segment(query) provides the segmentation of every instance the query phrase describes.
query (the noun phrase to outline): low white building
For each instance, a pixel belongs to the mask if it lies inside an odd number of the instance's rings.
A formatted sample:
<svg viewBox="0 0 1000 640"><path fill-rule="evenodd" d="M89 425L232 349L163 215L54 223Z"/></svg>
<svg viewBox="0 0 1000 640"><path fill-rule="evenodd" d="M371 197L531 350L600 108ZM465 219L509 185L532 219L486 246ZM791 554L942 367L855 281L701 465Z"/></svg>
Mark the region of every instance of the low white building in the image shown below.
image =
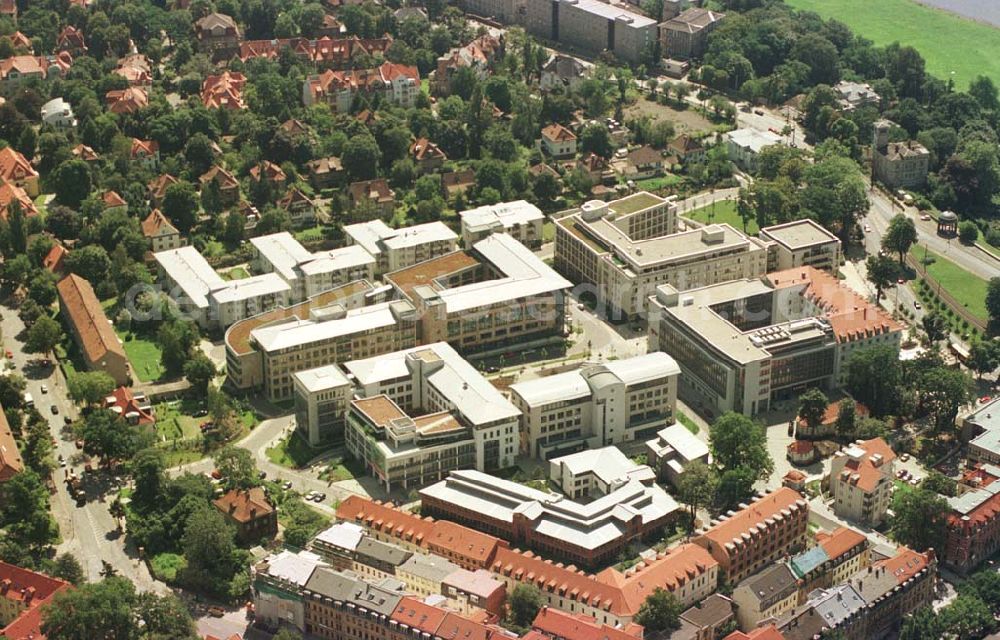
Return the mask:
<svg viewBox="0 0 1000 640"><path fill-rule="evenodd" d="M629 449L640 449L645 441L665 425L673 422L677 395L677 385L680 369L674 359L661 351L599 364L587 364L576 370L514 384L510 388L512 401L521 411L522 452L543 459L556 455L616 445Z"/></svg>
<svg viewBox="0 0 1000 640"><path fill-rule="evenodd" d="M460 212L462 236L464 246L469 247L493 233L506 233L530 248L536 248L542 244L544 215L538 207L524 200L487 205Z"/></svg>
<svg viewBox="0 0 1000 640"><path fill-rule="evenodd" d="M770 131L764 132L750 127L729 132L724 135L730 160L742 169L752 173L757 170L757 158L764 147L781 144L783 140L781 136Z"/></svg>
<svg viewBox="0 0 1000 640"><path fill-rule="evenodd" d="M343 426L353 391L352 384L336 365L331 364L293 373L296 428L311 445L315 446L323 442L337 442L343 440Z"/></svg>
<svg viewBox="0 0 1000 640"><path fill-rule="evenodd" d="M46 102L41 109L41 119L43 123L58 128L73 128L77 126L77 119L70 104L64 98L59 97Z"/></svg>
<svg viewBox="0 0 1000 640"><path fill-rule="evenodd" d="M442 222L436 221L398 229L394 229L379 219L372 221L344 226L344 232L348 243L359 246L376 259L375 274L379 275L402 269L451 252L457 249L458 235Z"/></svg>
<svg viewBox="0 0 1000 640"><path fill-rule="evenodd" d="M253 238L250 241L254 251L253 266L259 272L276 274L291 287L291 302L300 302L317 294L357 280L370 280L374 274L376 259L362 248L353 246L313 253L307 250L287 231Z"/></svg>
<svg viewBox="0 0 1000 640"><path fill-rule="evenodd" d="M768 246L768 271L782 270L805 266L811 266L836 274L841 260L841 242L839 238L811 219L803 219L760 229L760 239L774 243Z"/></svg>
<svg viewBox="0 0 1000 640"><path fill-rule="evenodd" d="M689 464L696 461L708 464L709 460L709 449L706 443L692 433L682 424L675 423L657 432L656 437L646 442L647 462L655 471L661 479L666 479L675 486Z"/></svg>
<svg viewBox="0 0 1000 640"><path fill-rule="evenodd" d="M635 463L614 446L609 446L596 449L591 449L549 460L549 477L565 495L574 500L597 498L609 494L632 480L636 480L649 487L656 479L656 474L649 466Z"/></svg>

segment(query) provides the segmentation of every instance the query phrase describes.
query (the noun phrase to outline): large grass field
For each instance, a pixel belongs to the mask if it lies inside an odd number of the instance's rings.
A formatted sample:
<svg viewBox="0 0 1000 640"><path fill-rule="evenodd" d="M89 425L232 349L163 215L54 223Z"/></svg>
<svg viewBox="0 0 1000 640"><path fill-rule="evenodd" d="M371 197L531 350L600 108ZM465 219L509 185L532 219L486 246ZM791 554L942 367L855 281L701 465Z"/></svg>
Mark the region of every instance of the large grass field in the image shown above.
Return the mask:
<svg viewBox="0 0 1000 640"><path fill-rule="evenodd" d="M957 86L963 89L976 75L985 75L1000 83L1000 29L959 17L954 14L922 5L912 0L785 0L788 4L798 9L813 11L826 18L836 18L849 26L858 34L880 45L886 45L896 41L916 48L925 59L929 73L945 80L953 76Z"/></svg>
<svg viewBox="0 0 1000 640"><path fill-rule="evenodd" d="M722 200L698 209L681 213L680 215L706 224L715 223L727 223L739 231L743 231L743 222L737 211L737 204L735 200ZM752 235L758 234L759 229L755 220L749 220L747 226L747 232Z"/></svg>
<svg viewBox="0 0 1000 640"><path fill-rule="evenodd" d="M986 320L988 316L985 303L987 291L987 281L974 275L942 256L927 249L926 254L928 260L934 260L925 266L928 272L941 286L945 290L963 305L970 312L981 319ZM924 261L925 247L913 247L909 253L918 261Z"/></svg>

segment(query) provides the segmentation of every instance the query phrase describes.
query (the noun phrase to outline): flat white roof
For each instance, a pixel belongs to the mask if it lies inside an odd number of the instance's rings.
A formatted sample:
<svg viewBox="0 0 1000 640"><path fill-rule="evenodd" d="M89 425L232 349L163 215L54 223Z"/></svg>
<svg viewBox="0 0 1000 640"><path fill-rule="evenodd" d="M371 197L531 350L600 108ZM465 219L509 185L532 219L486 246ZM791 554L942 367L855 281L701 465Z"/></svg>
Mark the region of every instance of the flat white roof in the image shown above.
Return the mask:
<svg viewBox="0 0 1000 640"><path fill-rule="evenodd" d="M775 241L791 250L823 244L833 243L840 244L840 239L811 219L803 219L782 224L766 227L760 230L760 235Z"/></svg>
<svg viewBox="0 0 1000 640"><path fill-rule="evenodd" d="M209 298L217 304L223 304L245 300L261 296L275 294L290 291L288 283L276 273L269 273L225 282L222 286L210 292Z"/></svg>
<svg viewBox="0 0 1000 640"><path fill-rule="evenodd" d="M764 147L783 143L782 137L778 135L770 132L764 132L751 128L744 128L735 130L725 134L734 143L741 147L750 149L754 153L759 153Z"/></svg>
<svg viewBox="0 0 1000 640"><path fill-rule="evenodd" d="M622 360L615 360L604 363L604 367L613 373L627 385L639 384L663 377L681 375L680 367L672 357L663 352L657 351Z"/></svg>
<svg viewBox="0 0 1000 640"><path fill-rule="evenodd" d="M394 233L393 229L380 219L376 219L368 222L345 225L343 228L345 235L349 237L357 244L363 247L371 254L376 256L382 251L378 242L384 238L389 237Z"/></svg>
<svg viewBox="0 0 1000 640"><path fill-rule="evenodd" d="M486 205L460 212L462 224L470 230L477 231L490 228L496 225L500 225L504 228L509 228L515 225L522 225L544 219L544 215L538 207L524 200L517 200L510 202Z"/></svg>
<svg viewBox="0 0 1000 640"><path fill-rule="evenodd" d="M385 249L396 250L403 248L441 241L457 240L458 236L446 225L440 220L398 229L393 229L380 219L376 219L368 222L346 225L344 229L345 234L371 254L376 256Z"/></svg>
<svg viewBox="0 0 1000 640"><path fill-rule="evenodd" d="M328 566L319 555L312 552L303 550L296 553L288 550L284 550L276 555L267 558L267 575L292 583L303 588L317 567L323 567Z"/></svg>
<svg viewBox="0 0 1000 640"><path fill-rule="evenodd" d="M563 3L569 6L574 6L583 11L603 17L609 20L616 20L620 18L626 19L630 21L632 27L637 28L649 27L658 24L655 20L647 17L627 10L619 6L614 6L598 0L573 0L569 2L562 0Z"/></svg>
<svg viewBox="0 0 1000 640"><path fill-rule="evenodd" d="M354 551L365 534L364 528L357 524L352 522L342 522L333 525L316 536L315 540L337 547Z"/></svg>
<svg viewBox="0 0 1000 640"><path fill-rule="evenodd" d="M347 247L311 254L312 259L300 265L301 271L306 275L314 275L322 273L328 273L376 263L376 259L360 245L352 245Z"/></svg>
<svg viewBox="0 0 1000 640"><path fill-rule="evenodd" d="M293 378L305 388L308 392L313 393L330 389L351 385L350 381L336 365L326 365L293 373Z"/></svg>
<svg viewBox="0 0 1000 640"><path fill-rule="evenodd" d="M573 284L556 272L517 240L506 234L494 234L472 245L473 249L505 277L442 290L435 292L445 304L448 313L459 312L527 297L569 289Z"/></svg>
<svg viewBox="0 0 1000 640"><path fill-rule="evenodd" d="M318 322L311 320L299 320L277 325L258 328L253 330L250 335L264 351L272 352L324 340L389 326L396 324L396 319L391 309L393 303L387 302L357 309L348 310L343 317Z"/></svg>
<svg viewBox="0 0 1000 640"><path fill-rule="evenodd" d="M169 278L181 288L185 296L195 305L200 308L208 308L208 295L210 291L224 287L226 282L209 264L197 249L189 245L178 248L155 253L154 258Z"/></svg>
<svg viewBox="0 0 1000 640"><path fill-rule="evenodd" d="M697 459L709 455L708 445L692 433L682 424L676 423L657 432L655 440L650 441L661 454L668 447L676 452L685 462Z"/></svg>
<svg viewBox="0 0 1000 640"><path fill-rule="evenodd" d="M518 395L528 405L534 407L561 401L566 401L590 396L591 390L585 379L580 374L580 370L576 370L516 383L510 386L511 391Z"/></svg>
<svg viewBox="0 0 1000 640"><path fill-rule="evenodd" d="M438 342L366 359L344 363L343 367L363 386L399 379L413 375L408 364L408 359L415 359L425 355L428 360L439 359L442 365L431 369L425 380L466 419L473 424L481 424L519 416L520 412L507 398L446 342Z"/></svg>
<svg viewBox="0 0 1000 640"><path fill-rule="evenodd" d="M297 278L296 266L313 258L313 254L306 249L289 232L281 232L249 239L251 244L265 259L273 265L275 270L286 280L291 280Z"/></svg>

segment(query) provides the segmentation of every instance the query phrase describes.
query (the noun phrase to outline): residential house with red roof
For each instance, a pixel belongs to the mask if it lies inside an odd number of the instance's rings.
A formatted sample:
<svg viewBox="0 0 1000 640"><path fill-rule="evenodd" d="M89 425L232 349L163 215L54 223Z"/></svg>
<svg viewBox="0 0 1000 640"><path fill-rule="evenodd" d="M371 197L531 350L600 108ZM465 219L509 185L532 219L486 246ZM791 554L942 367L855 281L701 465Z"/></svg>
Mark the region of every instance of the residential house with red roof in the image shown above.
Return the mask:
<svg viewBox="0 0 1000 640"><path fill-rule="evenodd" d="M207 15L196 21L194 27L200 51L216 52L223 54L228 51L235 51L241 39L241 32L233 17L216 12Z"/></svg>
<svg viewBox="0 0 1000 640"><path fill-rule="evenodd" d="M392 37L387 34L380 38L363 39L356 36L346 37L333 37L337 34L328 34L313 40L298 38L244 41L240 43L238 56L244 62L254 58L277 59L283 50L289 50L299 58L317 66L321 69L346 69L353 66L356 59L363 55L368 57L377 56L384 57L393 41Z"/></svg>
<svg viewBox="0 0 1000 640"><path fill-rule="evenodd" d="M154 168L158 166L160 160L159 145L155 140L140 140L132 137L130 151L130 160L137 162L148 168Z"/></svg>
<svg viewBox="0 0 1000 640"><path fill-rule="evenodd" d="M464 68L470 68L479 79L483 79L489 75L493 61L503 48L500 38L489 34L484 34L464 46L455 48L438 58L434 75L435 91L436 95L446 95L450 94L451 79L458 70Z"/></svg>
<svg viewBox="0 0 1000 640"><path fill-rule="evenodd" d="M277 510L261 487L255 487L250 489L233 489L213 501L214 505L236 529L238 539L244 543L259 540L263 538L271 538L277 534Z"/></svg>
<svg viewBox="0 0 1000 640"><path fill-rule="evenodd" d="M128 387L120 386L115 389L110 396L105 397L104 407L126 420L130 425L151 425L156 423L154 408L144 393L135 393Z"/></svg>
<svg viewBox="0 0 1000 640"><path fill-rule="evenodd" d="M65 270L65 258L69 251L64 247L58 243L53 245L49 252L43 260L42 267L57 275L62 275Z"/></svg>
<svg viewBox="0 0 1000 640"><path fill-rule="evenodd" d="M333 156L313 160L308 163L307 167L309 174L309 180L313 187L317 189L323 189L328 188L342 181L345 175L343 166L339 157Z"/></svg>
<svg viewBox="0 0 1000 640"><path fill-rule="evenodd" d="M159 206L162 202L168 188L173 185L178 183L178 180L170 174L162 174L148 183L147 188L147 196L151 203L154 207Z"/></svg>
<svg viewBox="0 0 1000 640"><path fill-rule="evenodd" d="M387 101L395 105L407 108L414 106L420 87L420 74L415 66L386 62L376 68L368 69L341 71L328 70L320 74L307 76L303 86L303 103L308 107L318 103L328 104L336 113L346 113L350 111L357 97L379 94Z"/></svg>
<svg viewBox="0 0 1000 640"><path fill-rule="evenodd" d="M346 190L352 209L356 209L360 206L370 206L374 208L374 212L380 217L390 216L395 208L395 194L384 178L376 179L351 183Z"/></svg>
<svg viewBox="0 0 1000 640"><path fill-rule="evenodd" d="M146 90L141 87L135 86L130 86L125 89L108 91L105 98L108 111L118 115L135 113L148 105L148 96Z"/></svg>
<svg viewBox="0 0 1000 640"><path fill-rule="evenodd" d="M561 611L544 605L539 611L532 623L531 630L547 640L641 640L643 636L643 628L638 625L633 625L627 629L623 629L597 622L593 617L583 614L573 614Z"/></svg>
<svg viewBox="0 0 1000 640"><path fill-rule="evenodd" d="M210 183L214 183L219 192L220 200L224 207L236 204L239 200L240 192L240 186L239 182L233 174L224 168L218 165L213 165L210 169L200 176L199 180L203 191Z"/></svg>
<svg viewBox="0 0 1000 640"><path fill-rule="evenodd" d="M809 425L804 418L798 416L796 428L796 438L822 438L836 434L836 426L840 409L840 401L828 403L819 424L814 427ZM869 409L864 405L848 398L847 400L853 403L855 416L859 420L870 415Z"/></svg>
<svg viewBox="0 0 1000 640"><path fill-rule="evenodd" d="M558 123L554 123L542 129L541 134L541 145L546 154L555 158L571 157L576 154L577 146L577 136L568 128Z"/></svg>
<svg viewBox="0 0 1000 640"><path fill-rule="evenodd" d="M0 637L10 640L45 640L45 635L41 632L42 616L42 609L57 594L72 587L68 582L0 561Z"/></svg>
<svg viewBox="0 0 1000 640"><path fill-rule="evenodd" d="M124 198L116 192L112 190L108 190L103 193L101 198L105 213L106 212L118 211L127 212L128 204Z"/></svg>
<svg viewBox="0 0 1000 640"><path fill-rule="evenodd" d="M73 274L69 274L56 284L61 316L77 344L88 369L94 371L104 371L119 385L127 385L131 383L130 365L121 343L102 307L90 283L85 279Z"/></svg>
<svg viewBox="0 0 1000 640"><path fill-rule="evenodd" d="M426 138L417 138L410 146L409 153L421 173L430 173L435 171L440 168L447 159L447 157L443 150L435 143Z"/></svg>
<svg viewBox="0 0 1000 640"><path fill-rule="evenodd" d="M287 176L280 166L267 160L263 160L251 168L249 174L252 181L258 182L262 179L266 180L271 186L277 190L283 189L287 181Z"/></svg>
<svg viewBox="0 0 1000 640"><path fill-rule="evenodd" d="M881 523L890 504L892 492L895 453L883 438L876 438L867 441L859 440L835 454L831 464L830 477L830 492L833 498L833 510L839 517L873 526Z"/></svg>
<svg viewBox="0 0 1000 640"><path fill-rule="evenodd" d="M10 41L13 48L17 53L24 53L33 54L33 44L30 38L20 31L15 31L14 33L4 37Z"/></svg>
<svg viewBox="0 0 1000 640"><path fill-rule="evenodd" d="M772 624L757 628L747 632L737 630L726 636L723 640L787 640L783 634Z"/></svg>
<svg viewBox="0 0 1000 640"><path fill-rule="evenodd" d="M35 206L34 202L24 189L12 182L0 180L0 219L8 220L11 206L16 202L25 216L29 218L38 216L39 212Z"/></svg>
<svg viewBox="0 0 1000 640"><path fill-rule="evenodd" d="M7 481L24 469L24 464L17 444L6 417L0 407L0 482Z"/></svg>
<svg viewBox="0 0 1000 640"><path fill-rule="evenodd" d="M292 225L299 228L315 224L317 217L317 206L315 201L310 198L298 188L293 186L287 190L285 194L276 202L276 206L286 212Z"/></svg>
<svg viewBox="0 0 1000 640"><path fill-rule="evenodd" d="M177 248L185 244L179 231L159 209L153 209L147 217L142 221L141 226L142 233L150 242L153 253Z"/></svg>
<svg viewBox="0 0 1000 640"><path fill-rule="evenodd" d="M7 82L15 82L28 78L46 79L52 74L61 76L72 64L72 55L62 52L55 56L16 55L0 61L0 81Z"/></svg>
<svg viewBox="0 0 1000 640"><path fill-rule="evenodd" d="M74 147L71 152L73 156L89 163L98 161L100 158L99 154L92 148L82 143Z"/></svg>
<svg viewBox="0 0 1000 640"><path fill-rule="evenodd" d="M210 75L205 78L202 85L201 98L203 105L207 108L213 109L217 108L226 109L241 110L246 108L242 95L242 91L246 83L246 77L241 73L227 71L217 75Z"/></svg>
<svg viewBox="0 0 1000 640"><path fill-rule="evenodd" d="M86 54L87 48L84 37L83 32L72 25L66 25L57 37L56 46L57 51L68 53L74 57L77 57Z"/></svg>
<svg viewBox="0 0 1000 640"><path fill-rule="evenodd" d="M143 54L135 53L119 59L117 67L112 72L125 78L128 82L130 86L151 86L153 78L150 61Z"/></svg>
<svg viewBox="0 0 1000 640"><path fill-rule="evenodd" d="M0 178L21 187L29 197L34 198L39 195L39 175L27 158L19 152L9 146L0 150Z"/></svg>

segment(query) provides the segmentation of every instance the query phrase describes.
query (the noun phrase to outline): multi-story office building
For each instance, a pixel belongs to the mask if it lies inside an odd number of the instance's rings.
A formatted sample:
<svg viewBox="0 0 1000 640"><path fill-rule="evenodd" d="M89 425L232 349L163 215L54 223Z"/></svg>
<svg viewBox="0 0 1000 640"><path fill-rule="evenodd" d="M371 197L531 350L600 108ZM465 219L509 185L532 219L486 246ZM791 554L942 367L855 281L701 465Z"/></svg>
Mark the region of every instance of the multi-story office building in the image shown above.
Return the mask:
<svg viewBox="0 0 1000 640"><path fill-rule="evenodd" d="M768 271L785 270L805 266L810 266L837 274L841 259L841 240L810 218L796 221L766 227L760 230L760 239L774 243L769 246Z"/></svg>
<svg viewBox="0 0 1000 640"><path fill-rule="evenodd" d="M606 306L610 314L631 318L645 311L648 299L660 285L667 284L682 290L745 278L759 277L766 272L767 252L763 242L746 236L727 224L711 225L698 229L677 233L676 205L644 191L613 202L591 201L556 217L555 268L575 282L594 285L599 305Z"/></svg>
<svg viewBox="0 0 1000 640"><path fill-rule="evenodd" d="M543 0L534 2L525 2L525 27L532 34L543 39L563 43L595 55L606 50L625 62L637 63L645 60L657 38L657 21L618 6L594 0Z"/></svg>
<svg viewBox="0 0 1000 640"><path fill-rule="evenodd" d="M731 584L737 583L778 559L804 547L807 533L809 506L800 494L785 486L759 498L732 515L726 515L694 539L694 543L706 549L720 563L721 579Z"/></svg>
<svg viewBox="0 0 1000 640"><path fill-rule="evenodd" d="M545 217L538 207L523 200L487 205L460 212L463 246L469 247L493 233L506 233L529 248L536 248L541 245L543 238L542 230Z"/></svg>
<svg viewBox="0 0 1000 640"><path fill-rule="evenodd" d="M406 268L414 265L447 254L456 250L458 237L444 222L437 221L398 229L391 228L379 219L368 222L346 225L344 231L348 244L362 248L376 260L375 273L379 275Z"/></svg>
<svg viewBox="0 0 1000 640"><path fill-rule="evenodd" d="M833 510L839 517L873 526L881 523L890 504L892 492L895 454L889 445L880 437L866 441L860 440L835 454L831 464L830 477L830 489L833 499Z"/></svg>
<svg viewBox="0 0 1000 640"><path fill-rule="evenodd" d="M353 393L353 387L350 382L337 366L330 364L293 373L296 430L313 446L326 442L338 442L343 440L345 418Z"/></svg>
<svg viewBox="0 0 1000 640"><path fill-rule="evenodd" d="M673 423L680 369L671 357L660 351L627 359L587 365L575 370L514 384L510 386L512 401L521 412L521 445L524 453L544 459L577 451L615 445L631 448L639 447L666 424Z"/></svg>
<svg viewBox="0 0 1000 640"><path fill-rule="evenodd" d="M635 480L647 486L653 484L656 479L655 473L646 464L638 464L629 458L617 447L609 446L597 449L587 450L549 460L549 478L565 495L574 500L596 499L607 495L631 480Z"/></svg>
<svg viewBox="0 0 1000 640"><path fill-rule="evenodd" d="M347 419L346 436L347 448L387 490L419 486L440 480L454 469L473 468L490 472L512 466L518 449L518 420L521 414L501 393L447 343L435 343L368 359L348 362L342 366L355 385L357 398L351 402Z"/></svg>
<svg viewBox="0 0 1000 640"><path fill-rule="evenodd" d="M239 321L271 310L289 303L291 290L287 283L276 274L269 273L236 280L224 280L192 245L153 254L158 266L159 279L178 308L201 326L209 328L226 328Z"/></svg>
<svg viewBox="0 0 1000 640"><path fill-rule="evenodd" d="M617 557L629 544L655 536L680 515L679 505L657 485L646 486L633 478L599 499L583 505L562 495L538 490L477 471L461 470L451 472L448 478L421 490L422 513L458 522L534 550L548 558L557 558L581 567L600 566Z"/></svg>
<svg viewBox="0 0 1000 640"><path fill-rule="evenodd" d="M419 340L424 344L445 341L464 353L514 345L564 334L565 291L572 285L524 246L506 234L493 234L466 250L453 252L386 275L386 279L401 296L412 303L419 321Z"/></svg>
<svg viewBox="0 0 1000 640"><path fill-rule="evenodd" d="M962 439L968 442L967 456L970 461L997 465L1000 464L1000 397L978 408L978 410L962 419Z"/></svg>
<svg viewBox="0 0 1000 640"><path fill-rule="evenodd" d="M681 368L680 396L702 403L718 412L735 411L750 415L767 410L772 401L792 397L808 387L834 388L842 384L853 351L877 345L899 346L902 327L878 307L849 289L828 273L809 266L769 274L766 278L731 282L681 292L669 285L661 286L650 300L649 331L649 350L662 349L675 358Z"/></svg>
<svg viewBox="0 0 1000 640"><path fill-rule="evenodd" d="M277 274L290 288L289 302L297 303L323 292L357 280L371 280L375 274L376 258L360 247L354 246L312 253L304 247L288 231L251 238L250 243L253 249L252 265L257 272Z"/></svg>

